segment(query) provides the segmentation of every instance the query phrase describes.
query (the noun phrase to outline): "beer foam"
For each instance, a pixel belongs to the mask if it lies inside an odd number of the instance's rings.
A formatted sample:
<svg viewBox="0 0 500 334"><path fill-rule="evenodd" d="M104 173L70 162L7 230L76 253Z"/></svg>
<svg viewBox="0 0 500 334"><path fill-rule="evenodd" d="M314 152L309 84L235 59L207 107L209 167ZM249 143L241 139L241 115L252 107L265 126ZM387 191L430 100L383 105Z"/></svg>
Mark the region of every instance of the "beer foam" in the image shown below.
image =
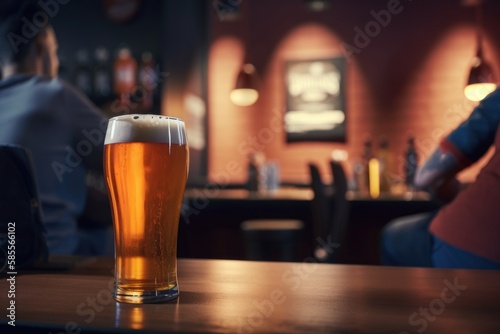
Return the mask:
<svg viewBox="0 0 500 334"><path fill-rule="evenodd" d="M114 117L109 120L105 140L105 144L136 142L143 142L166 143L182 145L187 145L184 120L177 118L159 115L141 115L125 115Z"/></svg>

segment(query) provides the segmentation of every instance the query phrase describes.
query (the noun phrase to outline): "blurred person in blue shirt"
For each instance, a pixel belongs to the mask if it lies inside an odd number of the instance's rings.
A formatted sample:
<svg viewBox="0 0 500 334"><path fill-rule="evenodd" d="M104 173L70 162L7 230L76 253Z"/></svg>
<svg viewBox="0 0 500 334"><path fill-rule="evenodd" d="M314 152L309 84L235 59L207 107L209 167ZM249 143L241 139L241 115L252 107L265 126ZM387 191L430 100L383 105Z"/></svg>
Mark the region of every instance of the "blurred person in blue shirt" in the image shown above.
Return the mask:
<svg viewBox="0 0 500 334"><path fill-rule="evenodd" d="M89 229L79 229L78 221L85 209L87 194L86 176L89 171L102 175L104 134L107 126L107 120L96 107L83 95L67 83L57 78L59 62L57 54L57 39L54 31L48 20L48 16L37 3L25 1L6 1L0 5L0 63L2 78L0 82L0 143L17 144L28 148L31 152L40 195L42 214L50 254L113 255L113 240L111 224ZM96 209L109 217L109 204L106 198L102 203L102 209ZM41 22L39 18L47 18L47 22Z"/></svg>

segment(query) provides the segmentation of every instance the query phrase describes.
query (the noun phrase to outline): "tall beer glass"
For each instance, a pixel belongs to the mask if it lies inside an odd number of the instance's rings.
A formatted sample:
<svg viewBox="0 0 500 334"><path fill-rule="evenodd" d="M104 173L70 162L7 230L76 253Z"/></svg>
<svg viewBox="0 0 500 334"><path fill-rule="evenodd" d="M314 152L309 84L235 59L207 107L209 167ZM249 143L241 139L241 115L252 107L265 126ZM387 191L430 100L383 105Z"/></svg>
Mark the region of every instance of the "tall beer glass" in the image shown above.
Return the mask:
<svg viewBox="0 0 500 334"><path fill-rule="evenodd" d="M118 302L139 303L161 302L178 297L177 264L177 239L179 218L188 171L189 156L184 122L180 119L157 115L125 115L112 118L109 122L106 134L104 153L104 165L106 181L112 208L115 240L115 283L113 295Z"/></svg>

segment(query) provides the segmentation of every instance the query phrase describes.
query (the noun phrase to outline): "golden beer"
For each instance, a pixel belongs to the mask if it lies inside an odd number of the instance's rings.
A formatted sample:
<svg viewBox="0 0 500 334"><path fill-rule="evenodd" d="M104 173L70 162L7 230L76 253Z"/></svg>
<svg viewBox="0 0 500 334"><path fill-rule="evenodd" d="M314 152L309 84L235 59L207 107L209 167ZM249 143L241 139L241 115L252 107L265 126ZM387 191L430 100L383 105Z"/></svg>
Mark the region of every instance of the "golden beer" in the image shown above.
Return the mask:
<svg viewBox="0 0 500 334"><path fill-rule="evenodd" d="M113 118L109 122L104 150L104 168L113 215L115 239L115 287L113 295L119 302L143 303L165 301L178 296L177 272L177 239L179 218L188 171L188 149L185 134L184 122L179 119L156 115L126 115Z"/></svg>

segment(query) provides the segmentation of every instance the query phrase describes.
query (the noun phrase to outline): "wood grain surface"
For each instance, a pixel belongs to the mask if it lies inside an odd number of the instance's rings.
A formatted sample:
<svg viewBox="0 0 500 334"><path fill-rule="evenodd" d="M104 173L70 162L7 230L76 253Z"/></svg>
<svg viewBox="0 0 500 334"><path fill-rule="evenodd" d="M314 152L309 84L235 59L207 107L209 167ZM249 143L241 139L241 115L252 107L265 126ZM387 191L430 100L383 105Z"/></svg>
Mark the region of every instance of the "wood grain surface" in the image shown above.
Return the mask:
<svg viewBox="0 0 500 334"><path fill-rule="evenodd" d="M54 268L16 275L16 328L7 325L8 318L1 316L0 323L2 334L9 331L21 333L35 332L46 333L128 332L135 330L151 333L162 332L253 333L500 333L500 271L482 271L317 264L311 258L302 263L288 263L212 260L179 260L180 297L176 301L159 304L136 305L116 303L111 297L113 259L81 259L68 270ZM9 285L6 277L2 277L0 284L1 309L6 313Z"/></svg>

